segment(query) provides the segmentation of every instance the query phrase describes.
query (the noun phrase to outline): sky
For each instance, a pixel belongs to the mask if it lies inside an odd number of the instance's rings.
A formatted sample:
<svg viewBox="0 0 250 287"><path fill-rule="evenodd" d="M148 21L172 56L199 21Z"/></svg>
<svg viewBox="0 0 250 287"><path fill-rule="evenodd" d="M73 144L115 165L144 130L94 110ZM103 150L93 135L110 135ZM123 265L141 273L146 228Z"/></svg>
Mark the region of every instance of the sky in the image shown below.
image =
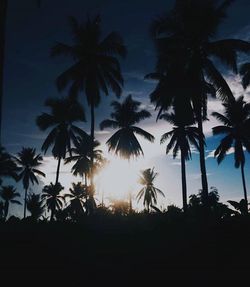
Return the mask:
<svg viewBox="0 0 250 287"><path fill-rule="evenodd" d="M156 139L154 144L147 143L143 139L139 139L144 151L144 156L134 161L122 162L108 153L105 143L114 131L108 130L103 132L99 131L99 124L103 119L108 118L111 110L110 102L116 98L111 94L107 97L103 96L102 101L96 112L96 137L101 143L104 154L113 165L97 178L97 196L102 196L107 200L112 197L117 199L126 197L128 192L132 192L133 198L140 187L137 182L140 170L153 167L158 174L156 184L165 194L165 198L160 200L159 204L162 208L170 204L181 206L181 184L180 159L173 160L171 155L165 156L165 146L159 143L160 136L172 128L167 123L160 121L156 122L156 112L149 99L149 95L154 89L156 82L144 80L144 76L154 70L156 58L154 47L149 31L150 23L158 16L170 10L173 5L174 0L156 0L152 1L132 0L123 1L109 0L70 0L42 0L39 8L36 0L9 0L7 20L3 115L3 144L8 151L15 154L23 147L33 146L39 151L47 133L41 133L35 123L35 118L45 110L44 101L49 97L57 97L66 96L66 93L58 93L55 84L56 77L72 63L68 60L63 58L51 59L50 54L50 48L57 42L71 43L71 39L68 21L68 16L74 16L81 21L88 15L92 16L101 13L103 36L112 31L118 31L122 36L128 51L127 59L121 61L122 71L124 79L124 87L121 99L130 94L152 113L152 117L138 125L154 135ZM230 200L238 200L243 197L243 192L240 171L234 168L232 152L219 167L213 156L213 152L219 142L219 137L212 137L211 128L218 123L211 116L209 121L204 124L204 129L207 141L206 152L207 171L209 186L217 187L222 201ZM228 10L228 17L221 26L216 38L238 38L250 41L250 22L249 18L250 0L236 0ZM192 161L187 162L187 174L188 194L197 193L201 186L198 157L197 153L194 149ZM49 153L44 156L45 162L41 168L47 174L46 179L42 179L39 188L31 187L34 192L40 191L43 185L55 180L56 162ZM239 76L233 74L218 64L236 97L243 94L250 101L250 89L244 91L241 86ZM67 191L72 181L79 181L70 175L70 166L63 166L60 180ZM209 100L208 115L213 111L223 112L223 108L218 100ZM83 94L78 99L84 106L88 121L80 127L89 132L89 112ZM246 172L247 185L250 190L250 157L247 155ZM240 55L239 64L247 59L245 55ZM124 189L129 178L130 183L129 190ZM19 185L18 189L22 194L22 189Z"/></svg>

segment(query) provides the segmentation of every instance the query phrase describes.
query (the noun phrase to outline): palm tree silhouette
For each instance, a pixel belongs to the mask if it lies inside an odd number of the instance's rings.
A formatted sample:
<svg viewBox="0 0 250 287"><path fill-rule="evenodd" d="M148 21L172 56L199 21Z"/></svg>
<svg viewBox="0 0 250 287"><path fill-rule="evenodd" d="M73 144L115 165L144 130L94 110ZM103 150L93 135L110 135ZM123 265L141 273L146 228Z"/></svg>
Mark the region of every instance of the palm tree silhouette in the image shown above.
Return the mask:
<svg viewBox="0 0 250 287"><path fill-rule="evenodd" d="M250 123L250 104L245 102L243 95L237 99L223 104L225 110L223 114L217 112L213 112L212 115L218 120L224 124L213 128L213 135L225 135L222 139L214 154L217 158L218 164L220 164L225 157L229 149L233 147L234 151L235 167L237 168L241 167L241 171L244 194L244 198L246 205L246 211L248 204L247 193L244 170L245 162L244 147L250 153L250 135L249 131Z"/></svg>
<svg viewBox="0 0 250 287"><path fill-rule="evenodd" d="M207 90L204 84L206 79L211 83L216 90L219 97L223 100L233 99L232 93L226 82L212 61L211 56L217 58L235 72L237 71L236 52L250 52L250 43L237 39L230 39L213 41L219 26L226 15L226 10L232 2L227 0L221 2L213 1L202 1L192 0L188 1L176 0L173 10L169 13L167 17L162 17L154 21L151 28L153 36L157 45L158 53L158 58L156 71L164 75L169 79L165 83L165 87L164 91L161 95L162 98L169 97L178 97L180 102L182 98L189 98L194 108L200 134L199 144L200 148L200 164L202 183L202 187L208 199L208 187L206 171L204 142L203 135L203 126L202 122L206 117L206 112ZM171 104L171 100L166 99L162 101L165 105L164 109Z"/></svg>
<svg viewBox="0 0 250 287"><path fill-rule="evenodd" d="M90 106L91 120L91 138L94 143L95 116L95 108L99 105L101 98L101 91L108 96L110 88L117 96L121 96L121 87L123 84L123 79L121 75L120 66L117 56L125 57L126 53L126 49L123 43L121 36L116 32L112 32L102 39L101 36L101 26L100 28L101 19L99 15L92 19L88 18L84 23L80 24L78 22L74 17L70 17L70 24L73 37L73 44L69 45L60 43L56 44L52 49L51 54L53 56L57 56L61 55L73 58L74 64L64 72L57 78L57 85L59 92L70 85L69 93L71 97L75 98L79 92L83 92L87 99L88 105ZM92 166L93 165L94 155L91 155ZM93 184L93 177L91 174L91 184Z"/></svg>
<svg viewBox="0 0 250 287"><path fill-rule="evenodd" d="M194 145L197 150L199 150L199 132L198 128L192 125L195 121L190 120L188 125L188 121L183 121L183 115L179 116L175 113L165 113L160 116L160 119L163 119L170 123L174 126L172 130L162 135L161 140L161 144L170 139L166 149L166 155L173 149L173 158L175 159L180 151L181 157L181 163L182 183L182 187L183 209L186 213L188 204L187 203L187 193L186 174L186 170L185 161L191 159L191 150L190 145Z"/></svg>
<svg viewBox="0 0 250 287"><path fill-rule="evenodd" d="M248 62L243 64L242 64L240 68L240 72L239 70L241 77L242 75L242 85L245 90L250 84L250 63Z"/></svg>
<svg viewBox="0 0 250 287"><path fill-rule="evenodd" d="M103 165L105 161L103 157L101 149L97 149L100 144L96 139L94 142L94 147L92 147L92 141L90 137L86 138L79 138L74 148L73 146L70 150L71 155L67 158L65 159L65 163L75 162L71 170L74 176L78 176L85 177L85 185L89 184L88 183L87 180L90 176L91 171L93 169L94 174L102 165ZM91 170L91 168L92 164L91 159L91 155L93 151L94 157L94 166Z"/></svg>
<svg viewBox="0 0 250 287"><path fill-rule="evenodd" d="M100 123L100 129L102 130L106 128L119 128L108 140L106 143L109 147L109 151L114 151L118 155L124 158L129 159L132 157L138 157L141 153L143 156L143 151L140 144L137 139L135 135L136 134L140 135L150 142L154 142L154 136L142 129L134 125L142 120L150 117L151 113L143 109L139 111L140 102L133 100L131 94L121 103L114 101L111 104L112 108L113 106L114 112L110 114L112 119L106 119Z"/></svg>
<svg viewBox="0 0 250 287"><path fill-rule="evenodd" d="M2 178L5 177L10 177L16 180L17 180L17 173L19 169L18 168L15 162L9 153L7 153L5 149L2 147L0 147L0 185L2 182Z"/></svg>
<svg viewBox="0 0 250 287"><path fill-rule="evenodd" d="M4 200L4 218L6 219L8 215L9 208L9 204L11 203L21 205L21 204L16 198L20 197L20 195L13 186L9 185L10 186L2 186L0 193L0 197Z"/></svg>
<svg viewBox="0 0 250 287"><path fill-rule="evenodd" d="M31 214L31 218L36 221L43 215L45 207L40 199L40 194L29 193L27 197L27 209Z"/></svg>
<svg viewBox="0 0 250 287"><path fill-rule="evenodd" d="M51 213L50 221L53 221L56 211L60 210L63 206L63 204L65 200L64 196L60 194L61 192L64 188L58 181L56 184L50 183L50 185L45 185L42 191L42 193L41 197L43 201L45 201L46 204L49 211L50 209Z"/></svg>
<svg viewBox="0 0 250 287"><path fill-rule="evenodd" d="M65 159L67 151L71 150L71 142L77 145L77 137L80 136L83 138L85 138L89 136L81 129L72 123L79 121L85 121L85 116L83 108L77 101L66 98L62 98L60 99L48 99L44 104L51 109L51 113L43 113L42 115L38 116L36 122L39 128L44 131L51 128L49 134L45 140L42 146L42 151L46 152L51 146L52 150L52 154L58 161L55 184L58 183L60 170L61 159Z"/></svg>
<svg viewBox="0 0 250 287"><path fill-rule="evenodd" d="M36 149L32 148L22 148L21 152L18 153L16 158L15 156L14 158L17 164L20 169L20 173L18 175L18 181L22 180L24 191L25 189L24 204L24 217L25 219L26 215L27 192L31 182L33 186L35 184L33 183L40 184L36 175L45 177L44 173L37 169L42 163L43 158L40 154L36 155Z"/></svg>
<svg viewBox="0 0 250 287"><path fill-rule="evenodd" d="M158 173L154 172L154 168L150 169L151 168L141 171L141 175L139 181L139 183L144 186L143 187L139 192L137 196L138 203L140 201L142 197L144 197L143 202L143 204L146 208L149 213L150 207L151 207L157 204L157 194L159 194L165 197L164 193L159 189L154 186L154 181Z"/></svg>

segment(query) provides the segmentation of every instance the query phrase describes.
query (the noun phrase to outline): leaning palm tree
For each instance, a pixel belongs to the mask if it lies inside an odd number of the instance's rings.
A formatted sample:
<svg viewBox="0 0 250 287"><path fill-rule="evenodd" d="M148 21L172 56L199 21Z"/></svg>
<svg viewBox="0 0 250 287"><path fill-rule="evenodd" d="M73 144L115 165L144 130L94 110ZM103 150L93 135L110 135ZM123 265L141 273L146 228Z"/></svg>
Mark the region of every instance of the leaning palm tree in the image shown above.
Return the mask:
<svg viewBox="0 0 250 287"><path fill-rule="evenodd" d="M75 144L77 143L77 137L80 136L83 138L88 136L85 132L74 124L74 122L85 121L85 116L83 108L77 101L66 98L62 98L58 99L48 99L44 104L51 109L51 113L43 113L42 115L38 116L36 122L39 128L43 131L51 129L49 133L42 146L42 150L45 154L49 148L52 148L52 154L58 161L55 184L58 183L59 177L61 160L65 159L67 151L71 149L71 141Z"/></svg>
<svg viewBox="0 0 250 287"><path fill-rule="evenodd" d="M143 150L135 135L136 134L140 135L150 142L154 142L154 136L142 129L134 125L142 120L150 117L151 113L143 109L139 110L140 102L133 100L131 94L121 103L114 101L110 104L113 107L114 111L111 115L111 119L107 119L101 122L100 127L101 130L112 127L113 128L118 128L118 130L108 139L107 144L109 148L109 151L114 151L118 155L124 158L128 159L132 157L138 157L141 153L143 156Z"/></svg>
<svg viewBox="0 0 250 287"><path fill-rule="evenodd" d="M43 215L45 207L44 207L43 203L40 199L40 194L29 193L27 197L27 209L31 214L31 218L35 221L36 221Z"/></svg>
<svg viewBox="0 0 250 287"><path fill-rule="evenodd" d="M143 202L143 204L146 208L149 213L150 207L151 207L157 204L157 194L159 194L165 197L164 193L159 189L154 186L154 181L158 173L154 172L154 168L150 169L151 168L141 171L141 175L139 181L139 183L144 186L143 187L139 192L137 196L138 202L140 201L142 197L144 197Z"/></svg>
<svg viewBox="0 0 250 287"><path fill-rule="evenodd" d="M166 76L164 84L162 81L156 88L157 93L161 89L161 102L164 109L168 108L172 103L172 97L178 97L180 102L185 97L189 98L194 108L200 134L199 147L200 145L200 163L202 187L208 199L208 188L205 159L205 152L203 136L203 125L202 121L206 118L207 106L206 108L207 92L204 84L206 79L216 89L218 97L224 101L233 99L232 93L226 82L221 74L217 69L214 61L212 61L211 57L217 58L235 72L237 71L237 52L250 52L250 43L238 39L214 40L219 26L226 16L226 10L230 5L232 1L228 0L220 1L206 1L192 0L186 1L180 0L176 0L174 8L166 17L162 17L154 21L152 25L152 34L157 46L158 56L156 71ZM156 94L152 94L151 99L156 101ZM185 103L189 103L185 99Z"/></svg>
<svg viewBox="0 0 250 287"><path fill-rule="evenodd" d="M18 153L17 157L14 157L15 160L17 164L20 169L20 171L18 175L18 181L22 180L23 187L25 191L24 202L24 219L26 216L27 192L31 182L33 186L35 184L33 183L39 184L38 180L37 175L40 176L45 177L44 173L37 169L42 163L43 158L40 154L36 155L36 149L32 148L22 148L21 152Z"/></svg>
<svg viewBox="0 0 250 287"><path fill-rule="evenodd" d="M186 172L186 168L185 164L186 160L191 159L191 150L190 146L193 145L199 151L199 132L198 128L192 125L195 121L190 120L188 125L188 121L183 121L183 116L179 116L175 113L165 113L160 116L160 119L163 119L174 126L172 130L162 135L161 140L161 144L168 140L170 140L166 148L166 155L173 149L173 158L175 159L180 151L181 161L182 186L183 209L186 213L188 204L187 201L187 195Z"/></svg>
<svg viewBox="0 0 250 287"><path fill-rule="evenodd" d="M50 185L47 185L43 188L41 197L43 201L45 201L47 208L51 211L51 215L50 220L53 222L56 211L62 209L63 205L65 200L63 195L60 194L61 192L64 188L58 181L56 184L50 183Z"/></svg>
<svg viewBox="0 0 250 287"><path fill-rule="evenodd" d="M121 96L121 87L123 84L123 79L121 75L120 66L117 57L125 57L126 53L126 49L123 43L121 36L116 32L112 32L104 38L101 38L100 15L92 19L88 18L84 23L80 24L78 22L74 17L70 17L70 24L73 37L73 44L69 45L60 43L56 44L52 49L51 56L56 56L61 55L69 57L73 60L74 64L64 72L57 78L57 85L59 92L69 86L70 86L69 92L71 97L75 98L79 92L83 92L87 99L88 105L90 106L91 120L91 138L94 143L95 116L95 108L99 105L101 98L101 91L108 96L110 88L117 96ZM91 155L91 161L93 162L94 155ZM91 176L91 185L93 180L93 176Z"/></svg>
<svg viewBox="0 0 250 287"><path fill-rule="evenodd" d="M105 160L102 154L102 150L98 149L97 149L100 144L96 139L94 142L94 147L92 147L92 141L90 137L86 138L79 138L79 139L75 145L75 147L70 148L70 153L71 155L65 159L65 164L69 163L74 162L74 165L73 165L71 170L74 176L78 176L78 175L85 179L85 185L89 184L88 183L88 179L90 178L91 170L95 172L97 172L100 167L104 164ZM92 151L94 155L94 166L92 169L92 164L91 159Z"/></svg>
<svg viewBox="0 0 250 287"><path fill-rule="evenodd" d="M20 197L20 195L13 186L9 185L11 186L2 186L0 193L0 197L4 200L4 218L6 219L8 215L9 208L9 204L11 203L21 205L21 204L16 198Z"/></svg>
<svg viewBox="0 0 250 287"><path fill-rule="evenodd" d="M246 206L246 211L248 206L247 191L244 170L245 163L245 159L244 148L250 153L250 131L249 133L250 125L250 104L245 102L243 95L237 99L228 103L224 103L223 105L225 109L224 114L213 112L212 115L224 125L217 126L213 128L213 135L225 135L222 139L214 154L217 158L218 164L222 162L230 148L234 149L235 168L241 167L241 171L244 194L244 198Z"/></svg>

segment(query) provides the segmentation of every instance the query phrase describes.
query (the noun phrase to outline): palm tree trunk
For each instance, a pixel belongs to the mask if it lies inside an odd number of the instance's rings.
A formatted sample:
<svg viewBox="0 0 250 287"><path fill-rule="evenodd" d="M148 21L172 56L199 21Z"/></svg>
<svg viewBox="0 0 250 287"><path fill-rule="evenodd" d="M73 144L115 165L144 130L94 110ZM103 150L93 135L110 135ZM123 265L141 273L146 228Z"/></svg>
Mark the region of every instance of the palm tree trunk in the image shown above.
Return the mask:
<svg viewBox="0 0 250 287"><path fill-rule="evenodd" d="M24 205L24 218L26 218L26 213L27 199L27 190L28 190L26 187L25 192Z"/></svg>
<svg viewBox="0 0 250 287"><path fill-rule="evenodd" d="M204 195L205 205L207 205L208 201L208 186L206 169L205 156L205 150L203 138L203 125L202 123L201 110L198 119L197 123L198 122L199 138L199 145L200 149L199 153L200 161L201 179L202 183L202 188Z"/></svg>
<svg viewBox="0 0 250 287"><path fill-rule="evenodd" d="M93 176L94 176L93 172L94 156L94 150L93 152L94 146L94 138L95 122L94 105L94 103L91 103L91 143L92 147L90 148L92 148L91 153L91 164L90 179L90 183L93 187Z"/></svg>
<svg viewBox="0 0 250 287"><path fill-rule="evenodd" d="M241 168L242 180L244 193L244 197L246 205L246 213L248 213L248 205L247 192L245 179L244 168L244 164L241 164Z"/></svg>
<svg viewBox="0 0 250 287"><path fill-rule="evenodd" d="M6 199L4 207L4 219L6 220L8 215L9 203Z"/></svg>
<svg viewBox="0 0 250 287"><path fill-rule="evenodd" d="M61 157L59 157L58 162L56 175L56 179L55 184L57 184L58 183L60 170Z"/></svg>
<svg viewBox="0 0 250 287"><path fill-rule="evenodd" d="M55 212L55 208L52 208L51 210L51 214L50 221L53 221Z"/></svg>
<svg viewBox="0 0 250 287"><path fill-rule="evenodd" d="M181 165L182 181L182 189L183 205L183 209L185 214L187 210L187 193L186 176L186 171L185 162L185 158L183 154L183 152L181 152Z"/></svg>
<svg viewBox="0 0 250 287"><path fill-rule="evenodd" d="M4 63L5 39L6 22L7 10L7 0L1 0L0 3L0 143L1 145L2 127L2 107L3 93L4 73Z"/></svg>

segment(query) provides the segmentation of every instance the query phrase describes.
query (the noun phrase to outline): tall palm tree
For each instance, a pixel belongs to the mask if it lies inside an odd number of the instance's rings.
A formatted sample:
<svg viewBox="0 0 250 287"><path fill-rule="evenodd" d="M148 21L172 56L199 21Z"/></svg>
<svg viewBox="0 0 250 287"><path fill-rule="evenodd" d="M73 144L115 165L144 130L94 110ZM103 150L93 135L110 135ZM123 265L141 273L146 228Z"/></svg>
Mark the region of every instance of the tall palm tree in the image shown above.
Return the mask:
<svg viewBox="0 0 250 287"><path fill-rule="evenodd" d="M56 211L60 210L63 206L64 202L64 196L60 194L61 192L64 188L58 181L56 184L50 183L50 185L47 185L43 188L41 197L43 201L45 201L46 204L49 211L50 210L51 211L51 215L50 220L53 222Z"/></svg>
<svg viewBox="0 0 250 287"><path fill-rule="evenodd" d="M220 164L225 157L229 149L233 147L234 151L235 167L237 168L241 167L241 171L244 194L244 198L246 205L246 211L248 204L247 193L244 170L245 163L245 159L244 148L250 153L250 104L245 102L243 95L237 99L228 103L223 104L225 110L223 114L217 112L213 112L212 115L224 125L217 126L213 128L213 135L225 135L221 140L220 144L215 151L214 155L217 157L218 164Z"/></svg>
<svg viewBox="0 0 250 287"><path fill-rule="evenodd" d="M44 212L45 207L40 199L40 194L30 193L27 197L27 209L31 214L31 218L36 221L41 217Z"/></svg>
<svg viewBox="0 0 250 287"><path fill-rule="evenodd" d="M213 87L217 90L217 94L223 101L233 99L232 93L223 77L211 59L211 56L217 58L235 72L237 71L237 52L250 52L250 43L237 39L233 39L213 40L220 25L226 16L226 10L232 2L231 0L217 1L206 1L192 0L188 1L180 0L176 0L174 7L167 17L163 17L156 20L152 25L152 33L158 49L158 58L156 71L160 72L166 76L168 80L164 84L158 83L166 88L162 89L161 97L165 98L179 97L179 101L184 96L189 98L195 111L200 135L199 143L200 149L200 164L202 183L202 187L208 199L208 187L206 171L204 142L203 137L203 126L202 122L206 117L206 110L207 91L204 84L206 78ZM163 99L164 109L171 104L171 99Z"/></svg>
<svg viewBox="0 0 250 287"><path fill-rule="evenodd" d="M89 18L80 25L74 17L70 17L70 23L73 39L73 44L69 45L60 43L56 44L52 49L51 54L53 56L57 56L61 55L69 57L74 60L74 64L70 67L57 78L57 85L59 92L69 86L70 86L69 92L71 97L75 98L79 92L83 92L87 99L88 105L90 106L91 120L91 138L94 143L95 116L95 108L99 105L101 98L101 91L108 96L110 88L117 96L121 96L121 87L123 84L123 79L121 75L120 66L117 57L125 57L126 53L126 49L123 43L121 36L116 32L112 32L105 37L101 39L101 19L99 15L91 19ZM94 159L94 154L91 157L92 164ZM93 176L91 176L91 185L93 180Z"/></svg>
<svg viewBox="0 0 250 287"><path fill-rule="evenodd" d="M141 171L141 175L139 181L139 183L144 186L143 187L139 192L137 196L138 202L139 202L142 197L144 197L143 202L143 204L146 208L149 213L150 207L151 207L157 204L157 194L159 194L165 197L164 193L159 189L154 186L154 181L158 173L154 172L154 168L150 169L151 168Z"/></svg>
<svg viewBox="0 0 250 287"><path fill-rule="evenodd" d="M18 168L15 162L9 153L8 154L4 148L0 146L0 184L2 184L2 178L5 177L9 177L14 179L17 180L17 173L19 169Z"/></svg>
<svg viewBox="0 0 250 287"><path fill-rule="evenodd" d="M43 131L51 129L49 133L42 146L42 150L45 154L49 148L52 148L52 154L58 161L55 184L58 183L60 170L61 159L65 159L67 151L71 149L71 141L75 144L77 143L77 137L80 136L85 139L88 136L85 132L74 124L74 122L85 121L85 116L83 108L77 101L66 98L62 98L58 99L54 98L55 99L48 99L44 104L51 109L51 113L43 113L42 115L38 116L36 122L39 128Z"/></svg>
<svg viewBox="0 0 250 287"><path fill-rule="evenodd" d="M112 127L113 128L118 128L118 130L108 139L107 144L109 148L109 151L114 151L118 155L124 158L128 159L131 157L136 157L143 153L142 148L135 135L136 134L140 135L150 142L154 142L154 136L142 129L134 125L142 120L150 117L151 116L150 112L149 112L144 109L139 110L140 102L133 100L131 95L128 95L125 100L121 103L114 101L111 104L114 110L111 114L111 119L107 119L101 122L100 127L101 130Z"/></svg>
<svg viewBox="0 0 250 287"><path fill-rule="evenodd" d="M94 142L94 147L92 147L92 141L90 137L86 139L84 138L79 138L79 139L75 145L75 147L70 148L70 153L71 155L65 159L65 163L67 164L68 163L75 162L71 170L74 176L78 176L85 177L85 185L89 184L88 183L87 179L90 178L91 170L92 170L91 165L92 164L91 159L91 155L93 151L94 157L94 164L93 171L97 171L104 163L105 162L104 158L100 149L97 149L100 144L96 139Z"/></svg>
<svg viewBox="0 0 250 287"><path fill-rule="evenodd" d="M20 195L13 186L9 185L10 186L2 186L0 193L0 197L4 200L4 218L6 219L8 215L9 208L9 204L11 203L21 205L21 204L16 198L20 197Z"/></svg>
<svg viewBox="0 0 250 287"><path fill-rule="evenodd" d="M17 157L14 157L15 160L17 164L20 169L20 171L18 175L18 181L22 180L24 191L25 189L24 204L24 219L26 216L27 192L30 185L30 181L34 186L34 183L39 184L38 180L37 175L40 176L45 177L45 174L39 170L38 169L38 168L42 163L43 158L40 154L36 155L36 149L32 148L22 148L21 152L17 153Z"/></svg>
<svg viewBox="0 0 250 287"><path fill-rule="evenodd" d="M173 158L177 158L176 157L180 151L181 158L182 185L183 209L186 213L188 204L187 201L187 193L186 174L186 170L185 161L191 159L191 150L190 146L193 145L199 151L199 132L198 128L191 125L195 122L190 120L188 125L188 121L183 121L183 116L179 116L175 113L165 113L160 116L160 119L163 119L170 123L174 126L172 130L162 135L161 140L161 144L170 139L168 144L166 148L166 155L173 149Z"/></svg>

